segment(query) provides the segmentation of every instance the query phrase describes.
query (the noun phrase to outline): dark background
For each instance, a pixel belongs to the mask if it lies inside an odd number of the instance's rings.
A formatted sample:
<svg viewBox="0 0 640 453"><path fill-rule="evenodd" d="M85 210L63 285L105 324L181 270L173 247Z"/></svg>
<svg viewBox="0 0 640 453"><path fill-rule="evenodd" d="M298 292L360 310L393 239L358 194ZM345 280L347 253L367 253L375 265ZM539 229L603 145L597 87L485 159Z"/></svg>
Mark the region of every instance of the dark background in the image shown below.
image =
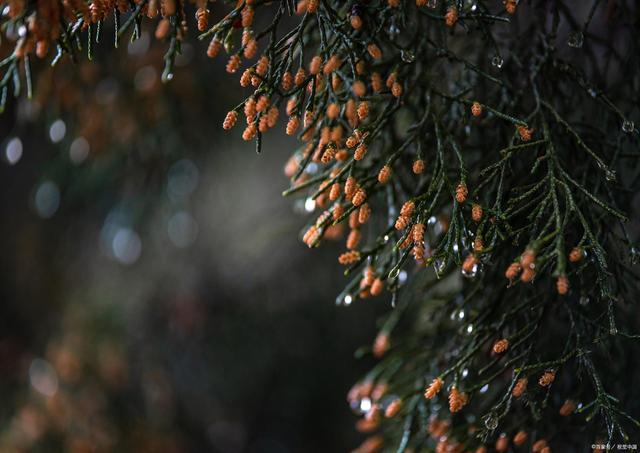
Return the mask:
<svg viewBox="0 0 640 453"><path fill-rule="evenodd" d="M376 299L348 307L336 307L334 300L344 283L336 257L342 245L331 243L311 252L298 239L307 219L302 200L283 199L280 194L289 184L281 169L296 143L283 135L284 121L265 137L263 153L257 156L253 144L240 141L242 126L227 134L220 127L226 111L244 98L236 79L223 71L225 60L206 60L203 47L186 47L174 81L166 87L158 81L163 44L151 43L150 49L131 47L114 51L98 47L96 64L65 62L52 71L38 64L34 101L12 100L0 120L0 301L0 451L163 451L277 452L348 451L361 441L345 397L349 388L371 363L354 357L355 350L375 337L375 319L389 301ZM6 148L16 136L22 142L22 154L15 163ZM84 137L90 148L78 146L77 137Z"/></svg>

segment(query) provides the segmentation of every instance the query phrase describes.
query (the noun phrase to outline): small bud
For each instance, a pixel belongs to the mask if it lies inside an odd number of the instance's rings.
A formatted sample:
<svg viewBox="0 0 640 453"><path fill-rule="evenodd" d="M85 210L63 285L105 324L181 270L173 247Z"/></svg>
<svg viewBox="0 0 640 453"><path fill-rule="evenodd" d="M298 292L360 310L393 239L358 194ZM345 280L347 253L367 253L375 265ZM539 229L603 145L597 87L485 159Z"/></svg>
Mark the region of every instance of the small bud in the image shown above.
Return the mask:
<svg viewBox="0 0 640 453"><path fill-rule="evenodd" d="M396 415L398 414L402 407L402 402L400 399L396 399L390 402L385 411L385 417L388 418L392 418Z"/></svg>
<svg viewBox="0 0 640 453"><path fill-rule="evenodd" d="M519 398L525 391L528 383L528 379L526 378L520 378L516 383L514 387L513 386L512 394L514 397Z"/></svg>
<svg viewBox="0 0 640 453"><path fill-rule="evenodd" d="M566 295L569 289L569 282L566 276L562 275L558 277L556 287L557 285L557 290L558 294L562 295Z"/></svg>
<svg viewBox="0 0 640 453"><path fill-rule="evenodd" d="M480 103L476 102L474 102L471 107L471 112L474 117L479 117L482 113L482 107Z"/></svg>
<svg viewBox="0 0 640 453"><path fill-rule="evenodd" d="M576 407L576 406L575 402L569 399L564 402L559 411L559 414L564 417L566 417L570 415L575 411Z"/></svg>
<svg viewBox="0 0 640 453"><path fill-rule="evenodd" d="M454 6L450 6L447 10L446 14L445 15L445 22L448 28L449 27L453 27L457 21L458 17L458 11L456 7Z"/></svg>
<svg viewBox="0 0 640 453"><path fill-rule="evenodd" d="M414 161L412 168L413 173L415 174L419 174L423 173L425 168L425 164L423 160L422 159L418 159Z"/></svg>
<svg viewBox="0 0 640 453"><path fill-rule="evenodd" d="M517 127L517 131L519 135L521 140L527 142L531 140L532 138L533 133L533 129L531 129L525 126L521 125Z"/></svg>
<svg viewBox="0 0 640 453"><path fill-rule="evenodd" d="M452 387L448 397L450 413L454 413L458 412L468 403L468 397L465 393L459 392L456 387Z"/></svg>
<svg viewBox="0 0 640 453"><path fill-rule="evenodd" d="M228 112L223 123L223 129L228 130L232 128L236 124L238 115L236 111L231 111L229 112Z"/></svg>
<svg viewBox="0 0 640 453"><path fill-rule="evenodd" d="M381 169L378 174L378 181L382 184L386 184L389 180L391 176L391 169L388 165L384 165Z"/></svg>
<svg viewBox="0 0 640 453"><path fill-rule="evenodd" d="M569 255L569 261L575 263L581 261L584 257L584 250L580 247L574 247L571 251Z"/></svg>
<svg viewBox="0 0 640 453"><path fill-rule="evenodd" d="M360 259L360 253L357 251L350 251L344 253L340 255L338 259L339 263L343 265L347 265L352 264L356 262Z"/></svg>
<svg viewBox="0 0 640 453"><path fill-rule="evenodd" d="M431 383L426 390L424 394L426 399L431 399L435 397L439 392L443 384L443 380L439 378L435 378Z"/></svg>
<svg viewBox="0 0 640 453"><path fill-rule="evenodd" d="M456 194L455 197L457 202L461 204L462 203L464 203L466 199L468 194L468 190L465 183L461 183L457 186L456 190Z"/></svg>
<svg viewBox="0 0 640 453"><path fill-rule="evenodd" d="M482 206L476 203L475 202L472 206L472 218L475 222L479 222L482 218L483 214L483 210Z"/></svg>
<svg viewBox="0 0 640 453"><path fill-rule="evenodd" d="M382 357L388 350L390 345L388 334L382 332L376 337L373 348L373 353L376 358Z"/></svg>
<svg viewBox="0 0 640 453"><path fill-rule="evenodd" d="M555 376L556 372L553 370L548 370L540 377L539 381L539 385L543 387L547 387L548 386L555 380Z"/></svg>
<svg viewBox="0 0 640 453"><path fill-rule="evenodd" d="M525 443L526 439L527 439L528 435L526 431L521 430L514 436L513 441L514 445L519 446L520 446Z"/></svg>
<svg viewBox="0 0 640 453"><path fill-rule="evenodd" d="M492 349L494 353L499 354L500 354L507 350L509 345L509 341L506 339L502 339L495 342Z"/></svg>

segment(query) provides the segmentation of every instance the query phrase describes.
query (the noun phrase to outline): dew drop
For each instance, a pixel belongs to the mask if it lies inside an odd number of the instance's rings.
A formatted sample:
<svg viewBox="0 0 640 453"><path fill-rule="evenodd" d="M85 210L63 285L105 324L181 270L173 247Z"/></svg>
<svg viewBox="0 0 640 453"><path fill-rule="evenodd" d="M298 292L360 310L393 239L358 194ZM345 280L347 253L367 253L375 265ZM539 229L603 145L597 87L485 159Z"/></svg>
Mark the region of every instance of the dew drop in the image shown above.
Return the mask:
<svg viewBox="0 0 640 453"><path fill-rule="evenodd" d="M494 414L490 414L485 417L484 422L485 425L487 429L491 430L495 430L498 426L498 420L497 418Z"/></svg>
<svg viewBox="0 0 640 453"><path fill-rule="evenodd" d="M633 121L632 121L625 119L622 124L622 130L626 133L633 133L635 129L635 125L634 125Z"/></svg>
<svg viewBox="0 0 640 453"><path fill-rule="evenodd" d="M406 50L402 50L401 53L401 58L403 62L408 63L413 63L415 60L415 55L413 52Z"/></svg>
<svg viewBox="0 0 640 453"><path fill-rule="evenodd" d="M339 306L350 306L353 301L353 296L350 294L340 294L336 299L335 303Z"/></svg>
<svg viewBox="0 0 640 453"><path fill-rule="evenodd" d="M397 278L400 272L400 270L399 268L395 268L391 270L388 275L388 279L392 280Z"/></svg>
<svg viewBox="0 0 640 453"><path fill-rule="evenodd" d="M476 262L476 264L474 264L472 268L467 270L463 268L461 271L462 275L467 278L474 278L477 274L479 270L479 266Z"/></svg>
<svg viewBox="0 0 640 453"><path fill-rule="evenodd" d="M316 202L315 201L313 198L310 197L306 199L304 204L304 208L306 212L313 212L316 206Z"/></svg>
<svg viewBox="0 0 640 453"><path fill-rule="evenodd" d="M504 64L504 60L501 56L497 55L492 58L491 62L493 66L499 69L502 68L503 64Z"/></svg>
<svg viewBox="0 0 640 453"><path fill-rule="evenodd" d="M361 413L365 413L369 411L372 407L372 403L370 399L365 397L361 400L359 405L359 409Z"/></svg>
<svg viewBox="0 0 640 453"><path fill-rule="evenodd" d="M567 42L568 46L575 48L581 48L583 44L584 38L584 34L580 31L574 31L569 34Z"/></svg>
<svg viewBox="0 0 640 453"><path fill-rule="evenodd" d="M388 31L389 34L392 39L396 37L400 34L400 30L398 26L394 24L393 24L389 26Z"/></svg>

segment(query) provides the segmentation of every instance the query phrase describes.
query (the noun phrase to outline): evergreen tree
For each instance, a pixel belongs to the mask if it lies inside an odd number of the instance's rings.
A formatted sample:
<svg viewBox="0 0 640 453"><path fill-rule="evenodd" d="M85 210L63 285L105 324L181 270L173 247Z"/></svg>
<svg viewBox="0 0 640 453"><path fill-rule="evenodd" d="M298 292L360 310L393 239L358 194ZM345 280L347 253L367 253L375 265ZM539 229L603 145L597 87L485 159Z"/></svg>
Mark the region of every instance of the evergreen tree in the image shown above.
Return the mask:
<svg viewBox="0 0 640 453"><path fill-rule="evenodd" d="M224 129L242 125L244 140L254 140L259 153L264 133L277 126L280 114L287 113L286 132L302 141L284 169L292 184L283 194L303 196L306 209L316 213L301 237L310 248L346 234L346 250L338 258L349 280L336 303L348 305L379 294L392 301L390 311L369 351L380 361L348 394L349 402L363 417L356 426L371 435L357 451L533 451L537 452L603 450L607 444L633 445L640 437L638 375L638 322L636 304L639 298L637 231L628 220L636 207L640 172L637 128L639 76L638 4L629 0L580 2L537 0L378 0L228 1L222 18L212 25L207 0L195 1L196 26L211 58L227 52L227 72L237 73L250 94L226 115ZM3 26L7 37L18 41L3 63L2 104L10 90L18 96L22 84L31 94L30 54L46 59L56 46L52 64L90 49L100 37L103 21L115 21L115 43L129 36L136 40L145 21L157 22L155 36L168 42L163 79L170 81L193 8L176 0L93 1L13 0L4 3Z"/></svg>

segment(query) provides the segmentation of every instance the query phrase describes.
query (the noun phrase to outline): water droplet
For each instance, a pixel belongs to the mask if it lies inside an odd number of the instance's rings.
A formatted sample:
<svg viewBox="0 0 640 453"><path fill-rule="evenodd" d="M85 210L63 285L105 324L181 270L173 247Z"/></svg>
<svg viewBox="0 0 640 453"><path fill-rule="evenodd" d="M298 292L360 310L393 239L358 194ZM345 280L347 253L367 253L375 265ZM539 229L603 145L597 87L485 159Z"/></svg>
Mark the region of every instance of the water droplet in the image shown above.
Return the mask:
<svg viewBox="0 0 640 453"><path fill-rule="evenodd" d="M464 310L460 310L458 313L458 318L459 320L463 320L465 316L465 314Z"/></svg>
<svg viewBox="0 0 640 453"><path fill-rule="evenodd" d="M622 124L622 130L626 133L633 133L635 129L635 127L634 122L629 120L625 119Z"/></svg>
<svg viewBox="0 0 640 453"><path fill-rule="evenodd" d="M310 197L305 200L305 202L304 207L306 212L313 212L315 208L316 204L314 199Z"/></svg>
<svg viewBox="0 0 640 453"><path fill-rule="evenodd" d="M427 220L428 225L432 225L436 224L437 220L438 219L434 216L432 216Z"/></svg>
<svg viewBox="0 0 640 453"><path fill-rule="evenodd" d="M582 295L579 300L579 304L583 306L585 306L589 304L590 300L588 296L586 295Z"/></svg>
<svg viewBox="0 0 640 453"><path fill-rule="evenodd" d="M477 262L476 264L475 264L468 270L463 268L461 271L462 275L467 278L474 278L477 274L479 270L479 266Z"/></svg>
<svg viewBox="0 0 640 453"><path fill-rule="evenodd" d="M640 260L640 251L635 247L631 247L629 255L630 257L631 264L633 265L637 264Z"/></svg>
<svg viewBox="0 0 640 453"><path fill-rule="evenodd" d="M359 409L361 413L365 413L369 411L372 407L372 403L370 398L365 397L361 400L359 405Z"/></svg>
<svg viewBox="0 0 640 453"><path fill-rule="evenodd" d="M484 386L480 388L479 392L483 394L487 392L489 388L489 386L490 385L486 384Z"/></svg>
<svg viewBox="0 0 640 453"><path fill-rule="evenodd" d="M469 335L470 334L473 332L474 328L473 324L469 324L467 327L466 331Z"/></svg>
<svg viewBox="0 0 640 453"><path fill-rule="evenodd" d="M393 24L389 26L388 31L389 34L392 39L398 36L400 32L400 30L398 26L394 24Z"/></svg>
<svg viewBox="0 0 640 453"><path fill-rule="evenodd" d="M466 367L465 369L463 369L462 373L462 377L465 378L468 376L469 371Z"/></svg>
<svg viewBox="0 0 640 453"><path fill-rule="evenodd" d="M415 61L415 55L413 52L406 50L402 50L401 53L401 59L406 63L411 63Z"/></svg>
<svg viewBox="0 0 640 453"><path fill-rule="evenodd" d="M617 335L618 331L618 330L615 326L611 326L609 332L609 334L613 336Z"/></svg>
<svg viewBox="0 0 640 453"><path fill-rule="evenodd" d="M596 98L598 93L597 92L594 88L589 88L588 91L589 95L594 98Z"/></svg>
<svg viewBox="0 0 640 453"><path fill-rule="evenodd" d="M388 242L390 238L389 235L385 235L383 238L384 243L387 243Z"/></svg>
<svg viewBox="0 0 640 453"><path fill-rule="evenodd" d="M491 430L495 430L498 426L498 420L497 418L494 414L490 414L485 417L484 422L485 425L487 429Z"/></svg>
<svg viewBox="0 0 640 453"><path fill-rule="evenodd" d="M503 64L504 64L504 60L501 56L497 55L493 57L491 62L493 66L498 68L498 69L502 68Z"/></svg>
<svg viewBox="0 0 640 453"><path fill-rule="evenodd" d="M570 33L569 34L567 42L568 46L575 48L581 48L583 44L584 38L584 36L582 32L578 30L577 30Z"/></svg>
<svg viewBox="0 0 640 453"><path fill-rule="evenodd" d="M344 296L343 301L343 305L348 306L353 302L353 297L349 294L348 294Z"/></svg>
<svg viewBox="0 0 640 453"><path fill-rule="evenodd" d="M400 283L403 283L407 281L408 275L406 271L402 270L398 275L398 279Z"/></svg>

